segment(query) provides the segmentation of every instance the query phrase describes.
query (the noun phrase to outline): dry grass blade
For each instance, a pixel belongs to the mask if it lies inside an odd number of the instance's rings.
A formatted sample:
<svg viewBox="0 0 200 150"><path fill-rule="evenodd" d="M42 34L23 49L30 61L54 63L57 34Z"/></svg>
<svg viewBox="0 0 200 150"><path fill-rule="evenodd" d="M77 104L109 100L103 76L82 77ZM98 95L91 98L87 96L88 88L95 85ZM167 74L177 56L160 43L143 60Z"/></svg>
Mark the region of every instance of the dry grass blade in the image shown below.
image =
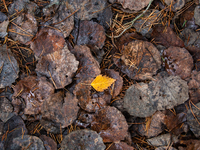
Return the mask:
<svg viewBox="0 0 200 150"><path fill-rule="evenodd" d="M3 3L6 10L8 13L8 9L7 6L5 2L5 0L3 0Z"/></svg>

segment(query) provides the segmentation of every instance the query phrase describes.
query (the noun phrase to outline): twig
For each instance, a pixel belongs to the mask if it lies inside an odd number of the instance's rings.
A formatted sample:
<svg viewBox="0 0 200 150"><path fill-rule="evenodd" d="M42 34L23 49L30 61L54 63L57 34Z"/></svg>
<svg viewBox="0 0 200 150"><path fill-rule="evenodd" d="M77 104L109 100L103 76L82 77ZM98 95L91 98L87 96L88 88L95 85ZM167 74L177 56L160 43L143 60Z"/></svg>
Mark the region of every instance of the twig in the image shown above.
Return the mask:
<svg viewBox="0 0 200 150"><path fill-rule="evenodd" d="M151 0L148 5L146 9L139 15L130 22L124 24L123 26L127 26L126 25L131 23L131 25L130 25L126 28L117 36L110 36L106 34L108 36L106 37L112 38L116 38L120 37L123 33L132 27L136 20L143 16L149 8L151 4L153 1L154 0Z"/></svg>

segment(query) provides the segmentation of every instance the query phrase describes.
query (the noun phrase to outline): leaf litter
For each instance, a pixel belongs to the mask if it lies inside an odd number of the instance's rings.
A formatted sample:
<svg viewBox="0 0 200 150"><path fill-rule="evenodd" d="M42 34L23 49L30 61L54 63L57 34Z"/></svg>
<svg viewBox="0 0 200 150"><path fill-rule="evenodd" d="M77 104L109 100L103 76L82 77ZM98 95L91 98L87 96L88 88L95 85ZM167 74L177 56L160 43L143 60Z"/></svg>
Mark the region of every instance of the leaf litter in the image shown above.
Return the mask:
<svg viewBox="0 0 200 150"><path fill-rule="evenodd" d="M199 1L192 1L144 0L140 1L120 0L94 0L90 1L64 0L42 1L19 0L9 1L1 0L0 5L1 9L0 18L0 41L1 45L0 62L0 124L1 138L0 145L1 149L30 149L34 147L41 149L95 149L142 149L197 149L200 135L198 128L199 122L199 63Z"/></svg>

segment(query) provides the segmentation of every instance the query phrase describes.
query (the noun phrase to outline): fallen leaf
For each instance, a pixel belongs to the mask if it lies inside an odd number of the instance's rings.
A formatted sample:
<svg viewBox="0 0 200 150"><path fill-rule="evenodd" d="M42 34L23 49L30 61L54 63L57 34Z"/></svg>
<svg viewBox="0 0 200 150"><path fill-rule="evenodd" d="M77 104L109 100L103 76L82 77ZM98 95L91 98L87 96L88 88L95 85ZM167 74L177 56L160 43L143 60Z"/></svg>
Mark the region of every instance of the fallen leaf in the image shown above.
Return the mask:
<svg viewBox="0 0 200 150"><path fill-rule="evenodd" d="M148 83L149 84L145 83L139 82L141 83L134 84L127 89L124 98L124 107L128 113L132 116L139 117L148 117L152 115L158 110L172 109L172 108L185 102L185 101L189 99L187 82L183 80L178 76L172 76L166 77L168 76L164 74L164 71L159 74L163 76L159 79L157 79Z"/></svg>
<svg viewBox="0 0 200 150"><path fill-rule="evenodd" d="M36 66L36 72L38 76L45 76L50 79L50 80L54 85L56 89L63 88L67 85L71 83L73 78L74 74L78 68L78 66L79 62L77 61L75 57L68 49L67 45L64 45L63 49L56 51L41 57Z"/></svg>
<svg viewBox="0 0 200 150"><path fill-rule="evenodd" d="M38 78L35 76L29 76L21 80L16 84L14 88L13 87L14 93L12 99L12 104L14 107L14 112L18 114L22 107L23 109L24 107L24 114L29 115L35 115L39 114L44 101L50 97L50 95L54 93L54 89L53 84L47 81L45 77ZM23 104L21 100L21 98L22 98L24 102ZM25 104L25 105L23 108L24 103Z"/></svg>
<svg viewBox="0 0 200 150"><path fill-rule="evenodd" d="M65 41L64 37L62 33L55 29L48 28L44 27L46 28L42 28L37 34L34 40L34 41L31 42L31 48L35 54L36 58L38 58L42 56L44 56L48 54L53 53L57 51L59 51L63 49L65 45Z"/></svg>
<svg viewBox="0 0 200 150"><path fill-rule="evenodd" d="M5 123L3 129L3 133L9 132L10 133L6 135L6 138L2 138L4 144L4 148L6 149L10 149L11 150L11 147L14 143L13 139L20 137L23 135L26 136L27 133L28 135L28 131L25 124L23 120L20 116L16 115L15 115L6 122ZM12 150L14 150L13 148Z"/></svg>
<svg viewBox="0 0 200 150"><path fill-rule="evenodd" d="M61 150L72 149L85 149L90 150L94 149L101 150L105 149L106 147L104 144L102 139L98 133L92 130L84 129L82 130L78 130L74 131L69 134L65 136L64 137L60 145L61 145Z"/></svg>
<svg viewBox="0 0 200 150"><path fill-rule="evenodd" d="M186 114L187 120L187 124L188 124L190 129L194 134L197 138L198 137L200 136L200 126L199 122L200 118L200 109L199 111L200 106L200 102L196 104L194 104L191 102L189 106L190 108L187 112L187 116Z"/></svg>
<svg viewBox="0 0 200 150"><path fill-rule="evenodd" d="M45 149L44 145L42 141L39 137L35 136L27 135L23 135L18 137L17 137L13 139L12 143L11 143L9 148L10 150L19 149L24 149L24 147L27 149L36 149L45 150ZM27 147L29 148L26 148Z"/></svg>
<svg viewBox="0 0 200 150"><path fill-rule="evenodd" d="M110 78L106 76L98 75L93 81L91 84L92 87L96 90L100 92L102 92L106 89L112 84L116 81L116 79Z"/></svg>
<svg viewBox="0 0 200 150"><path fill-rule="evenodd" d="M123 6L124 9L128 9L127 8L131 10L135 10L138 11L142 9L147 6L150 2L150 0L139 0L141 1L135 0L116 0L118 1L109 0L110 3L118 2L119 3Z"/></svg>
<svg viewBox="0 0 200 150"><path fill-rule="evenodd" d="M138 131L137 132L142 136L146 136L147 138L151 138L157 136L161 133L162 133L165 128L164 128L163 124L165 120L166 115L162 112L160 111L158 111L147 121L144 122L146 123L136 124L133 126L134 128L138 127ZM149 122L149 126L148 124ZM145 127L146 125L146 129Z"/></svg>
<svg viewBox="0 0 200 150"><path fill-rule="evenodd" d="M119 72L118 72L113 69L104 69L106 70L102 70L102 74L104 74L114 79L116 79L114 86L114 89L113 87L110 89L108 89L110 96L111 94L113 98L117 96L121 92L123 84L123 79L119 74Z"/></svg>
<svg viewBox="0 0 200 150"><path fill-rule="evenodd" d="M70 33L74 27L74 15L72 15L72 10L70 10L64 3L66 2L61 2L59 7L59 2L56 6L51 4L48 5L50 6L45 9L43 9L44 14L45 18L43 23L47 26L50 25L55 28L60 30L63 34L65 39L67 37L68 37ZM55 11L56 9L56 13ZM57 7L59 8L56 8ZM49 21L46 21L47 20Z"/></svg>
<svg viewBox="0 0 200 150"><path fill-rule="evenodd" d="M50 121L59 125L60 125L60 128L64 128L72 124L75 119L76 119L79 109L78 104L77 106L78 101L75 96L74 96L69 92L66 93L66 97L63 97L63 93L62 92L58 92L51 95L51 96L47 98L45 102L43 103L41 113L44 120ZM59 108L61 109L58 109Z"/></svg>
<svg viewBox="0 0 200 150"><path fill-rule="evenodd" d="M180 143L186 145L187 149L188 150L193 150L194 149L199 150L200 148L200 140L191 139L189 140L181 140Z"/></svg>
<svg viewBox="0 0 200 150"><path fill-rule="evenodd" d="M75 10L79 9L80 10L76 13L75 14L75 18L82 20L90 20L94 18L97 18L99 13L104 9L107 2L107 0L91 0L93 1L89 0L70 0L66 1L66 4L67 8L71 10L71 9L75 11Z"/></svg>
<svg viewBox="0 0 200 150"><path fill-rule="evenodd" d="M39 137L43 142L46 149L47 150L56 150L57 148L57 144L51 137L44 135L40 135Z"/></svg>
<svg viewBox="0 0 200 150"><path fill-rule="evenodd" d="M79 62L79 68L77 72L75 78L76 76L76 83L78 83L82 80L87 80L89 78L94 78L100 74L101 72L99 64L92 55L90 48L85 45L76 46L74 47L75 48L69 51L73 54Z"/></svg>
<svg viewBox="0 0 200 150"><path fill-rule="evenodd" d="M104 28L102 28L104 27L95 22L91 21L83 20L85 21L81 21L79 26L77 42L77 45L87 45L89 47L98 47L96 48L100 49L104 46L106 37Z"/></svg>
<svg viewBox="0 0 200 150"><path fill-rule="evenodd" d="M200 7L198 6L196 6L194 12L194 14L195 24L200 25L199 17L200 11Z"/></svg>
<svg viewBox="0 0 200 150"><path fill-rule="evenodd" d="M87 78L89 79L80 82L76 85L74 91L73 89L73 94L75 95L78 100L78 105L84 110L88 112L95 112L109 103L111 98L110 97L109 101L105 94L101 95L97 93L93 93L93 95L90 90L93 88L91 86L87 86L94 80L91 78Z"/></svg>
<svg viewBox="0 0 200 150"><path fill-rule="evenodd" d="M123 150L124 149L129 150L133 150L135 149L131 146L124 142L115 142L117 143L113 143L109 148L109 150Z"/></svg>
<svg viewBox="0 0 200 150"><path fill-rule="evenodd" d="M10 49L9 48L8 50L6 45L4 45L0 47L0 89L3 88L7 87L5 86L10 86L11 84L15 82L15 81L18 77L19 70L19 66L16 59L14 57Z"/></svg>
<svg viewBox="0 0 200 150"><path fill-rule="evenodd" d="M107 106L99 110L95 117L94 121L91 124L91 129L97 132L102 138L104 143L109 142L117 142L121 140L124 140L125 138L128 134L128 125L124 116L121 112L114 107Z"/></svg>
<svg viewBox="0 0 200 150"><path fill-rule="evenodd" d="M170 9L175 12L178 10L179 10L185 5L185 1L179 0L164 0L167 5L170 6Z"/></svg>
<svg viewBox="0 0 200 150"><path fill-rule="evenodd" d="M32 39L36 34L38 30L37 22L36 18L32 15L28 13L23 13L19 15L18 15L15 20L11 21L9 28L9 35L13 40L18 41L23 44L25 44L32 40Z"/></svg>
<svg viewBox="0 0 200 150"><path fill-rule="evenodd" d="M151 34L151 38L154 39L154 42L158 43L168 48L168 47L173 46L180 47L184 47L184 43L176 34L173 30L172 28L159 25L154 28L152 33Z"/></svg>
<svg viewBox="0 0 200 150"><path fill-rule="evenodd" d="M114 54L113 60L116 66L120 68L121 70L121 72L125 73L129 78L137 80L152 80L152 76L156 74L157 70L161 68L161 61L160 54L158 50L152 43L145 41L140 40L136 40L130 42L121 49L121 54L117 53Z"/></svg>
<svg viewBox="0 0 200 150"><path fill-rule="evenodd" d="M170 48L164 50L163 55L164 60L165 68L169 75L177 75L181 77L182 79L186 79L186 78L190 77L192 69L194 65L193 64L193 59L189 52L184 48L177 47L173 46L168 47Z"/></svg>

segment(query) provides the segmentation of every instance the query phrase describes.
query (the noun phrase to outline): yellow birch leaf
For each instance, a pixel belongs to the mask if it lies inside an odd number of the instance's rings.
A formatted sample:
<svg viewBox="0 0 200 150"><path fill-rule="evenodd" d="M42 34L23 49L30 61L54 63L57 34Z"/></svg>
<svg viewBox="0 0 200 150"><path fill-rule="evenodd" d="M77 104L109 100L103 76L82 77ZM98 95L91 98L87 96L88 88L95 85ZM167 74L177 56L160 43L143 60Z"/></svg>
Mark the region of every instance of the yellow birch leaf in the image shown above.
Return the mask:
<svg viewBox="0 0 200 150"><path fill-rule="evenodd" d="M106 76L98 75L93 81L91 84L92 87L97 91L102 92L110 86L112 85L110 84L113 84L116 80L117 79L110 78Z"/></svg>

